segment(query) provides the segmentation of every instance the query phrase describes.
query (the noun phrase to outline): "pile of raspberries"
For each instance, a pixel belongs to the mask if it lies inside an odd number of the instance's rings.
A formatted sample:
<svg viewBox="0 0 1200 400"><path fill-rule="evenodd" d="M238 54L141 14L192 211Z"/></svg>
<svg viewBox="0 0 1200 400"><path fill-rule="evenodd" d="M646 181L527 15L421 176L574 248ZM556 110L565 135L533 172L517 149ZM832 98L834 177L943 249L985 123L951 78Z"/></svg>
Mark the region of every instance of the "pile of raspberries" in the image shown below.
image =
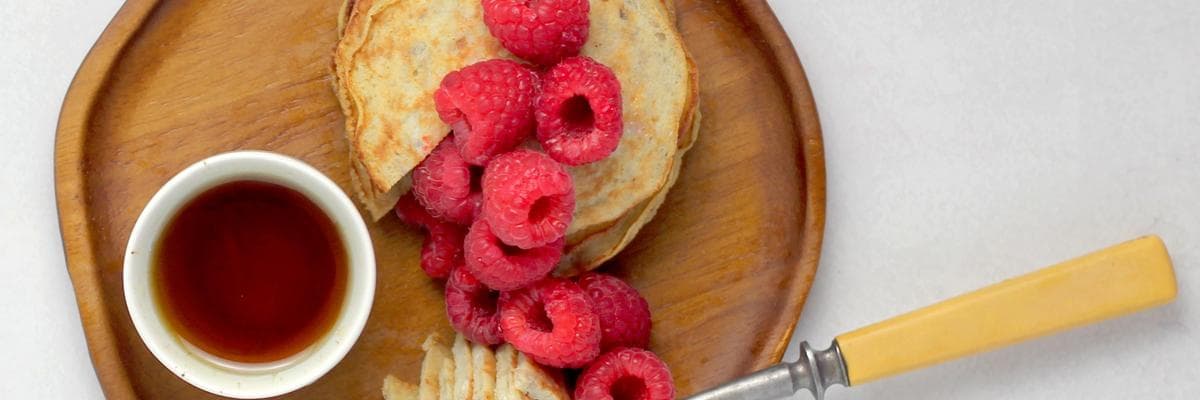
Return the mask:
<svg viewBox="0 0 1200 400"><path fill-rule="evenodd" d="M578 54L586 41L589 27L587 0L482 0L484 23L507 50L532 64L500 59L479 62L445 75L435 94L436 111L452 131L413 172L413 188L394 207L401 220L426 232L419 265L430 278L445 279L445 307L451 326L473 342L492 345L508 342L543 366L583 370L575 385L576 400L623 398L652 400L673 399L675 390L668 367L647 349L651 326L648 302L632 287L614 276L591 272L572 280L550 276L563 254L565 235L575 208L574 185L565 165L583 165L604 159L617 148L622 132L620 83L609 67ZM543 151L521 146L533 134Z"/></svg>

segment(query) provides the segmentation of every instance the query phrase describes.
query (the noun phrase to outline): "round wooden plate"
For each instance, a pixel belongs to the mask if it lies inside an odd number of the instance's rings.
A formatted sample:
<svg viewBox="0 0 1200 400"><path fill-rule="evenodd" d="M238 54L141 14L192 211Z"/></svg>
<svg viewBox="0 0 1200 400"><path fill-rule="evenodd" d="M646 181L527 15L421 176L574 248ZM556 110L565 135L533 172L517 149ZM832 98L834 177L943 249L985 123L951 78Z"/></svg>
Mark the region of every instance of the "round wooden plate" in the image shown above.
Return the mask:
<svg viewBox="0 0 1200 400"><path fill-rule="evenodd" d="M57 202L68 265L95 369L109 398L213 398L172 375L147 351L131 324L122 294L122 253L134 221L152 194L170 177L193 162L216 153L238 149L267 149L310 162L348 190L349 177L342 121L328 75L339 1L230 0L192 1L130 0L124 5L85 60L66 97L59 123L55 157ZM678 0L678 25L700 70L702 130L658 216L623 253L605 267L640 289L652 306L654 328L651 346L672 368L681 396L779 361L807 295L817 265L823 228L825 188L822 144L816 111L802 68L784 32L763 0ZM439 285L425 278L417 267L420 237L391 217L370 226L378 259L378 284L373 311L364 333L344 361L318 382L290 396L298 398L378 398L382 378L390 373L414 382L421 355L419 342L433 330L449 334Z"/></svg>

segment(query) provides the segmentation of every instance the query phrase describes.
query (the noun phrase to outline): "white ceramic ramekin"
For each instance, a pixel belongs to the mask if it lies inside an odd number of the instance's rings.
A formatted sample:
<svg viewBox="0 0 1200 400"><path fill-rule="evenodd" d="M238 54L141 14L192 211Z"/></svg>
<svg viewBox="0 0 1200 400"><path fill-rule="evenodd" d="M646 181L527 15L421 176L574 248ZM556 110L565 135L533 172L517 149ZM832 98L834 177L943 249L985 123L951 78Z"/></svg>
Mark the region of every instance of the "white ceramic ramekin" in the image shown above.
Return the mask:
<svg viewBox="0 0 1200 400"><path fill-rule="evenodd" d="M273 153L257 151L239 151L216 155L191 165L168 181L151 199L143 210L132 231L125 254L123 276L126 305L136 329L145 344L158 360L176 375L194 386L218 395L239 398L266 398L292 392L317 380L337 364L349 351L365 326L373 301L375 286L375 262L371 241L363 220L353 203L337 185L316 169L296 159ZM306 349L284 360L262 364L248 364L221 359L190 344L167 327L153 294L151 272L155 248L164 227L189 200L216 185L239 180L265 181L289 187L308 197L332 219L344 244L348 259L348 276L344 299L336 320L328 333Z"/></svg>

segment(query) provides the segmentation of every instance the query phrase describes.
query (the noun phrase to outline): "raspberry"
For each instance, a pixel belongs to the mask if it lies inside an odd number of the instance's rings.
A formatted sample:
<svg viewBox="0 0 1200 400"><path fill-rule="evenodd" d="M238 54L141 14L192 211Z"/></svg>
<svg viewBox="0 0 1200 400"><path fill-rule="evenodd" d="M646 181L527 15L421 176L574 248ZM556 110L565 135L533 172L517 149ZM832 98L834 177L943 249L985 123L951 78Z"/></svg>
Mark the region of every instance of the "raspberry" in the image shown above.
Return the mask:
<svg viewBox="0 0 1200 400"><path fill-rule="evenodd" d="M444 221L462 225L469 225L474 218L481 199L479 185L481 167L473 166L465 162L455 147L453 137L448 137L439 144L429 156L413 170L413 195L429 212L434 217Z"/></svg>
<svg viewBox="0 0 1200 400"><path fill-rule="evenodd" d="M454 129L455 141L463 160L473 165L485 165L493 156L511 149L524 140L533 130L532 101L538 89L538 78L535 72L515 61L495 59L476 63L445 75L435 94L435 105L440 118Z"/></svg>
<svg viewBox="0 0 1200 400"><path fill-rule="evenodd" d="M603 354L584 370L576 382L574 400L623 399L656 400L670 400L675 398L675 390L669 369L653 352L632 348L619 348Z"/></svg>
<svg viewBox="0 0 1200 400"><path fill-rule="evenodd" d="M589 4L587 0L482 0L484 22L493 36L497 38L504 47L517 56L540 65L551 65L564 58L578 54L588 38L589 20Z"/></svg>
<svg viewBox="0 0 1200 400"><path fill-rule="evenodd" d="M589 58L580 56L566 59L552 68L543 76L542 91L535 100L535 116L537 124L537 138L547 153L555 160L570 165L582 165L600 160L611 154L618 146L623 131L621 90L619 81L609 68Z"/></svg>
<svg viewBox="0 0 1200 400"><path fill-rule="evenodd" d="M573 180L564 167L543 154L532 150L521 149L498 156L485 170L482 181L483 197L482 218L487 220L494 234L507 244L526 249L538 247L562 238L570 224L575 204Z"/></svg>
<svg viewBox="0 0 1200 400"><path fill-rule="evenodd" d="M464 267L457 267L451 273L445 288L445 300L447 316L454 329L461 333L469 340L476 343L488 345L500 344L502 339L499 329L499 317L497 305L498 293L490 290L482 284Z"/></svg>
<svg viewBox="0 0 1200 400"><path fill-rule="evenodd" d="M602 329L601 347L603 351L618 347L628 347L645 348L648 344L651 327L651 317L647 301L632 287L618 278L609 275L594 273L588 273L578 278L578 284L589 296L594 304Z"/></svg>
<svg viewBox="0 0 1200 400"><path fill-rule="evenodd" d="M426 227L437 223L437 220L430 215L427 211L415 198L413 194L410 192L402 196L394 207L394 211L403 223L407 224L414 227L423 229Z"/></svg>
<svg viewBox="0 0 1200 400"><path fill-rule="evenodd" d="M487 286L495 290L507 291L522 288L545 277L553 270L561 258L564 244L561 238L545 246L524 250L505 245L494 235L488 223L480 218L471 226L464 242L466 266L471 273Z"/></svg>
<svg viewBox="0 0 1200 400"><path fill-rule="evenodd" d="M547 278L525 289L502 293L500 297L500 325L503 338L538 363L559 368L579 368L593 360L600 352L599 344L601 335L598 318L586 293L574 283L561 278Z"/></svg>
<svg viewBox="0 0 1200 400"><path fill-rule="evenodd" d="M441 221L430 215L424 207L420 205L411 192L400 197L394 208L395 212L402 222L422 230L426 235L422 246L420 266L429 277L436 279L442 279L447 277L454 266L463 264L463 243L465 235L464 228L459 226Z"/></svg>
<svg viewBox="0 0 1200 400"><path fill-rule="evenodd" d="M441 279L446 278L454 267L464 263L463 254L463 246L465 234L465 229L457 225L438 221L437 223L430 225L425 228L427 235L422 247L420 265L427 275L435 279Z"/></svg>

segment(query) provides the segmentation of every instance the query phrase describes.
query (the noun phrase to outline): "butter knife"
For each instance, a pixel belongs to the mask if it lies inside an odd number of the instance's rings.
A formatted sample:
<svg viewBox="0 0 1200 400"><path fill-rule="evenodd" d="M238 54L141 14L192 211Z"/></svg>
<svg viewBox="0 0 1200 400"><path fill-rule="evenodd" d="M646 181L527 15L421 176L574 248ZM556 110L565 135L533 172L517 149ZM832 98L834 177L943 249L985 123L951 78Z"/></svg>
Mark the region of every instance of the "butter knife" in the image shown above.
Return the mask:
<svg viewBox="0 0 1200 400"><path fill-rule="evenodd" d="M1146 236L1064 262L837 336L829 349L815 350L804 341L797 361L783 363L734 380L692 396L689 400L763 400L787 398L801 391L808 391L818 400L822 400L826 389L832 385L854 386L928 366L1131 313L1170 302L1176 297L1177 288L1173 268L1166 248L1157 236Z"/></svg>

